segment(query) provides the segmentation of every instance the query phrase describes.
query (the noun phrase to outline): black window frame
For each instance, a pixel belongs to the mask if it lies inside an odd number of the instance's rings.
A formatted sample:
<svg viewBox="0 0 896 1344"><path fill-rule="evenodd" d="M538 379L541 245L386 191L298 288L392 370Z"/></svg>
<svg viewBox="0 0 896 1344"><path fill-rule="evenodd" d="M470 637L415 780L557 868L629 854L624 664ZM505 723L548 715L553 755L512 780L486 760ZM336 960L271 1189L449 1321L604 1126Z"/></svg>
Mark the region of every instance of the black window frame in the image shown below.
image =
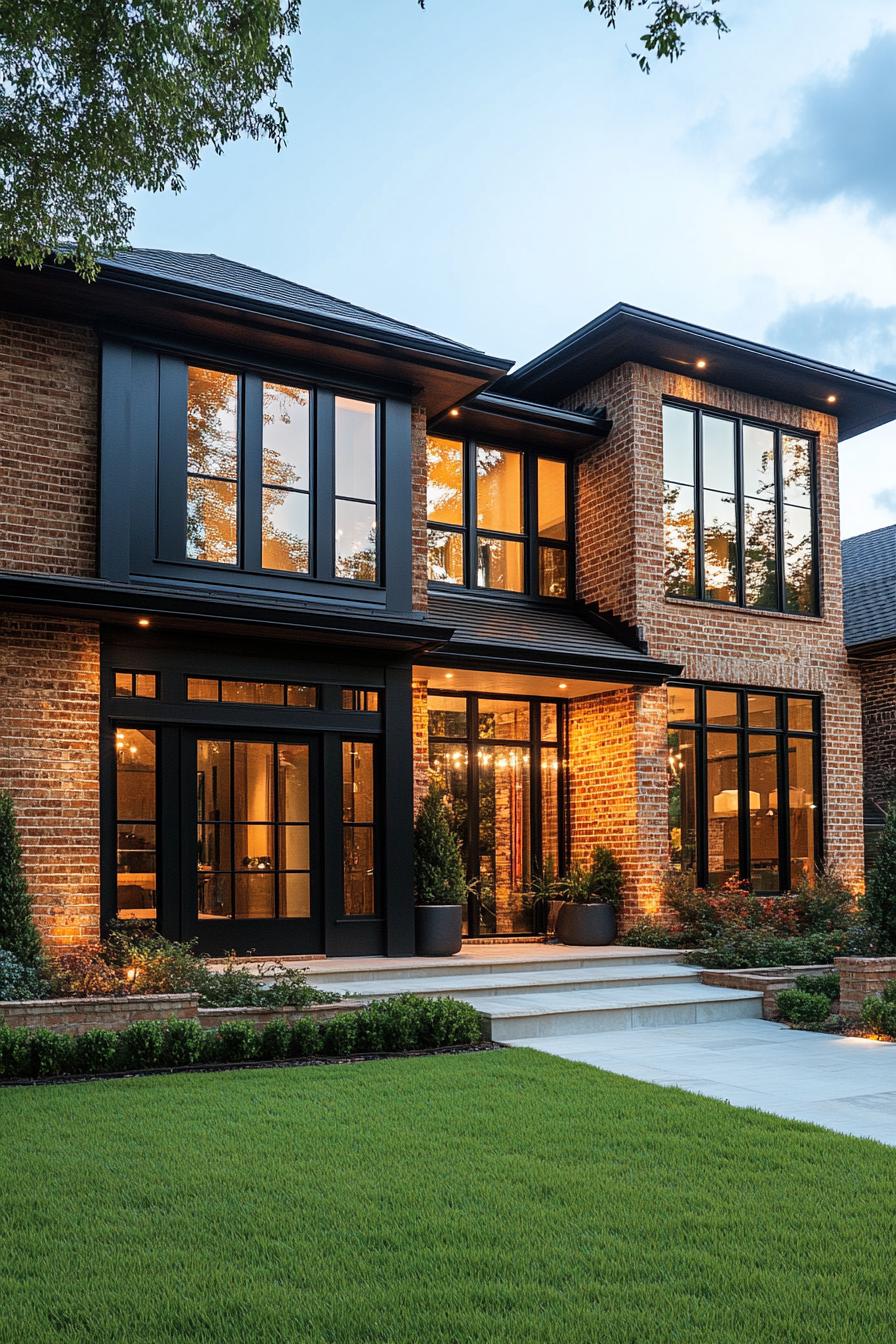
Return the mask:
<svg viewBox="0 0 896 1344"><path fill-rule="evenodd" d="M695 715L693 719L667 717L667 738L676 729L694 731L696 747L696 840L695 887L709 887L708 839L709 830L707 734L728 734L737 739L738 805L738 851L740 880L751 882L750 813L744 802L749 792L749 741L751 736L775 736L777 745L777 787L779 800L787 800L785 806L778 806L778 855L779 891L760 894L775 895L791 889L790 797L788 739L794 737L813 740L813 790L816 815L814 857L816 877L824 865L824 817L822 783L822 696L818 693L792 688L736 685L683 679L671 682L668 686L694 690ZM713 691L733 693L738 697L738 726L708 723L705 696ZM776 701L776 723L774 727L763 726L749 727L747 698L751 695L774 696ZM812 730L790 728L788 704L790 697L812 702Z"/></svg>
<svg viewBox="0 0 896 1344"><path fill-rule="evenodd" d="M479 824L479 770L478 753L485 745L511 748L523 745L517 740L481 737L479 730L478 706L480 701L525 702L529 708L529 736L525 748L530 754L530 796L531 872L544 871L541 752L544 747L556 751L559 771L557 796L558 878L566 873L570 862L570 839L568 705L567 700L499 692L460 691L428 685L427 695L456 699L464 706L466 726L465 735L439 735L430 733L428 707L426 749L428 766L433 744L446 748L462 746L467 752L467 820L461 840L469 887L467 906L467 938L498 936L510 938L528 936L524 934L493 935L481 932L477 882L479 877L476 848ZM556 707L556 740L543 737L541 707L546 704Z"/></svg>
<svg viewBox="0 0 896 1344"><path fill-rule="evenodd" d="M694 491L694 522L695 590L693 594L678 594L664 587L664 595L668 601L703 602L725 610L744 610L756 614L782 614L805 619L820 618L821 610L818 474L817 468L818 434L812 431L670 396L663 396L662 405L694 412L693 480L690 484L667 478L663 461L663 491L671 483ZM705 568L703 452L703 421L706 416L731 422L734 426L735 510L736 536L736 601L730 602L707 595ZM753 427L774 433L775 485L776 602L774 606L747 604L745 589L744 543L745 531L745 500L755 498L745 493L743 471L743 435L745 427ZM787 606L787 584L784 560L784 487L782 463L782 438L789 435L805 440L809 443L809 505L812 552L812 603L809 611L796 610Z"/></svg>
<svg viewBox="0 0 896 1344"><path fill-rule="evenodd" d="M159 457L156 562L185 572L214 574L226 579L247 574L264 586L322 584L380 593L386 586L384 551L386 488L384 465L388 399L374 391L306 378L299 373L249 368L242 364L202 355L164 355L159 362ZM190 366L233 375L237 380L237 496L236 561L232 563L188 557L186 547L186 507L188 474L186 449L188 376ZM262 565L262 504L265 487L263 464L263 384L301 388L309 394L309 569L296 572ZM335 562L336 501L336 481L336 401L339 397L368 402L375 407L376 578L371 580L336 574Z"/></svg>
<svg viewBox="0 0 896 1344"><path fill-rule="evenodd" d="M574 495L574 461L560 452L524 446L499 436L479 437L452 434L447 430L426 436L462 445L462 524L453 524L430 521L427 513L427 583L432 590L455 594L469 592L477 595L512 600L542 601L550 605L574 601L575 592ZM478 527L476 461L478 448L518 453L522 460L523 527L519 534ZM480 537L519 543L523 546L524 589L520 592L480 585L475 581L478 571L478 545ZM565 470L566 540L560 541L540 537L538 531L538 459L560 462ZM453 583L429 578L429 532L440 532L462 536L463 583ZM541 593L539 588L540 556L542 548L565 551L566 557L566 596L552 596Z"/></svg>

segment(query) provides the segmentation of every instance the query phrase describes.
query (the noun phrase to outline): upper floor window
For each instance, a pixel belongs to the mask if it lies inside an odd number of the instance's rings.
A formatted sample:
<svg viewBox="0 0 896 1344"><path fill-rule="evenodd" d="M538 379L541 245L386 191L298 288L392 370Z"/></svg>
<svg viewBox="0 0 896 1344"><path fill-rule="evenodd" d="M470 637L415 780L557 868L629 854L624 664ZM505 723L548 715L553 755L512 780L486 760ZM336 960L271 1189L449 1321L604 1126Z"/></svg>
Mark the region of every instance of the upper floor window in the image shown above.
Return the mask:
<svg viewBox="0 0 896 1344"><path fill-rule="evenodd" d="M568 596L570 582L568 468L565 461L502 447L431 436L427 448L428 575L431 582L497 591L562 598Z"/></svg>
<svg viewBox="0 0 896 1344"><path fill-rule="evenodd" d="M761 609L814 615L818 610L814 465L814 442L808 436L693 407L663 405L665 556L666 594L689 597Z"/></svg>
<svg viewBox="0 0 896 1344"><path fill-rule="evenodd" d="M379 403L192 365L187 368L186 422L186 508L185 559L249 569L371 583L379 582Z"/></svg>

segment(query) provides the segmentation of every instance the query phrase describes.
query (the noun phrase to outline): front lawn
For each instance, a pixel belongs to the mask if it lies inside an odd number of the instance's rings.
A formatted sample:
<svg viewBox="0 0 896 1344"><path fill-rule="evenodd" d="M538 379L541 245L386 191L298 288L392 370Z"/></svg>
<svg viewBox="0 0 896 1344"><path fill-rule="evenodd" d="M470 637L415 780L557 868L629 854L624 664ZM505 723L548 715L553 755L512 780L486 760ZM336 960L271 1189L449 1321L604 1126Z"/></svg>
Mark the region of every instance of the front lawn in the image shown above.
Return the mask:
<svg viewBox="0 0 896 1344"><path fill-rule="evenodd" d="M891 1338L896 1306L892 1253L896 1238L896 1151L521 1050L360 1064L170 1076L0 1090L0 1338L4 1343L265 1344L270 1341L339 1344L521 1344L592 1344L863 1343Z"/></svg>

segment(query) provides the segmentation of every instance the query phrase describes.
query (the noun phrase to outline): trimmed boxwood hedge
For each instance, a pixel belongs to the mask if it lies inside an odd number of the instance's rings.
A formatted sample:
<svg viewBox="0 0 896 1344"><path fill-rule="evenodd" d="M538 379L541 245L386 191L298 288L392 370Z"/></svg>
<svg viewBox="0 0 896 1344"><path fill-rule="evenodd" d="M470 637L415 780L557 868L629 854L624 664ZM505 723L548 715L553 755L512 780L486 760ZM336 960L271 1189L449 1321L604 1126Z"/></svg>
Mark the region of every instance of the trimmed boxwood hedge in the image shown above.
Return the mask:
<svg viewBox="0 0 896 1344"><path fill-rule="evenodd" d="M228 1022L213 1030L204 1029L194 1018L136 1022L122 1031L95 1029L78 1036L41 1029L13 1028L0 1024L0 1078L30 1078L114 1072L206 1064L387 1053L481 1043L482 1031L478 1012L468 1004L450 999L426 999L404 994L353 1012L340 1014L321 1024L309 1017L277 1018L260 1030L250 1023Z"/></svg>

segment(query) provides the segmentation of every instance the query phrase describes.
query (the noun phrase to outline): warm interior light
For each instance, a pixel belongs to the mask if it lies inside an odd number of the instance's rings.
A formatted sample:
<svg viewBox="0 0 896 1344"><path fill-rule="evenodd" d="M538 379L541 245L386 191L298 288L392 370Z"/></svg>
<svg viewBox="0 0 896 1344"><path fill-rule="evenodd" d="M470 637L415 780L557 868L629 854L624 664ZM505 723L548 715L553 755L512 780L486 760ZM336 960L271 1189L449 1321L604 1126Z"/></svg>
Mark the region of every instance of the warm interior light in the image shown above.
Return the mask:
<svg viewBox="0 0 896 1344"><path fill-rule="evenodd" d="M147 627L151 624L149 618L143 617L138 619L138 625L141 627Z"/></svg>
<svg viewBox="0 0 896 1344"><path fill-rule="evenodd" d="M449 672L445 674L446 679L449 680L453 679L454 674L453 674Z"/></svg>
<svg viewBox="0 0 896 1344"><path fill-rule="evenodd" d="M701 370L707 368L707 362L705 358L701 358L696 360L696 368Z"/></svg>
<svg viewBox="0 0 896 1344"><path fill-rule="evenodd" d="M450 416L454 417L458 417L460 413L458 408L452 408L450 411Z"/></svg>
<svg viewBox="0 0 896 1344"><path fill-rule="evenodd" d="M829 404L834 404L838 398L833 394L829 394L826 399Z"/></svg>
<svg viewBox="0 0 896 1344"><path fill-rule="evenodd" d="M558 683L558 689L566 689L567 687L567 683L563 682L564 683Z"/></svg>

